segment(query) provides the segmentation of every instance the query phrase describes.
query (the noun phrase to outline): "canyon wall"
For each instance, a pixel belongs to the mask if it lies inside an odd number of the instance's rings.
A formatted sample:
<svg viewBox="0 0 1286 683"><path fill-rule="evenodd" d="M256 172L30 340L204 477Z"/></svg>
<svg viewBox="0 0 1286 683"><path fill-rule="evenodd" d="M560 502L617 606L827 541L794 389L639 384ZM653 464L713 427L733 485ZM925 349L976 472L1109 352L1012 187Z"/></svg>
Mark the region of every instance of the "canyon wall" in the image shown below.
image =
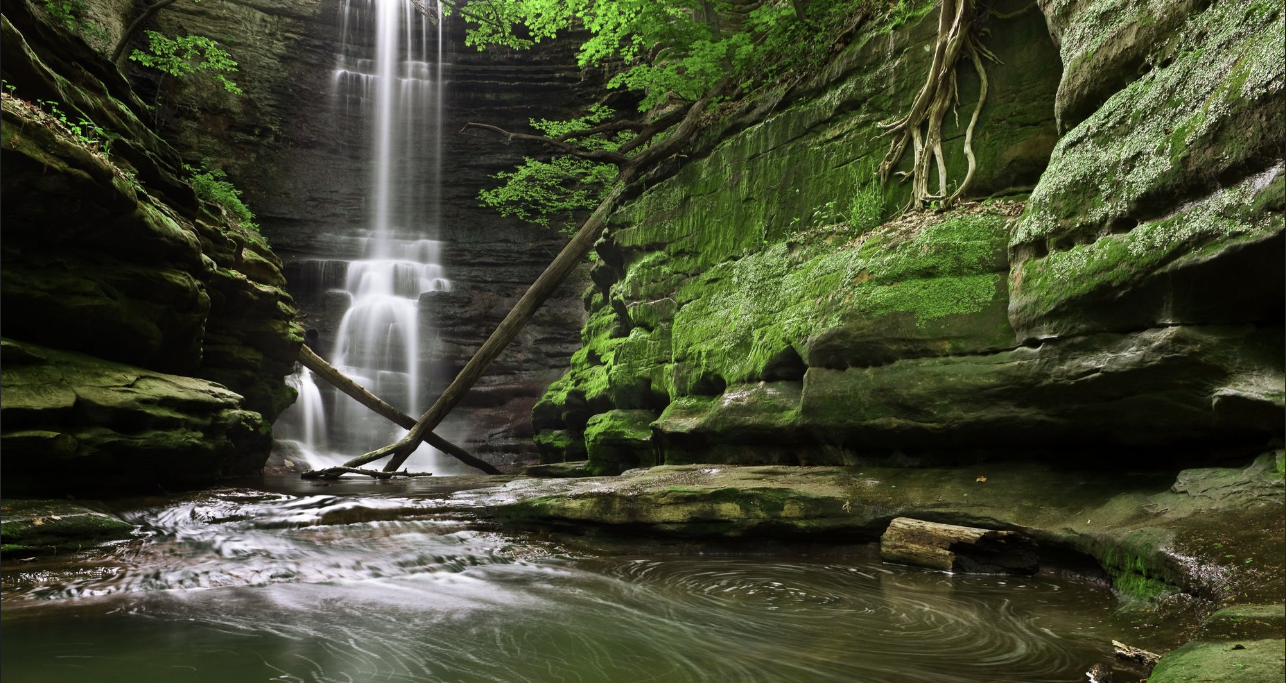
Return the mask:
<svg viewBox="0 0 1286 683"><path fill-rule="evenodd" d="M1180 463L1254 454L1281 443L1283 418L1283 46L1280 4L1231 2L1076 2L1048 0L1012 18L983 14L984 42L999 59L986 63L989 90L972 142L979 168L964 204L947 211L933 205L876 226L859 216L896 216L908 193L895 177L882 187L873 173L890 144L879 125L901 116L924 81L937 22L935 3L917 3L918 11L864 27L820 75L716 121L689 160L620 210L599 246L589 318L569 372L552 386L532 413L545 461L588 459L591 471L606 473L663 463L861 464L969 461L1006 454L1024 458ZM981 85L975 68L959 68L960 112L943 126L950 179L964 176L963 136ZM1022 10L1016 2L997 4L996 13ZM909 152L895 170L911 170Z"/></svg>
<svg viewBox="0 0 1286 683"><path fill-rule="evenodd" d="M2 433L5 491L110 491L201 484L223 475L258 473L271 448L271 422L295 397L282 379L291 371L303 333L278 260L259 233L236 224L219 206L199 200L182 178L181 157L145 122L146 108L117 71L81 39L22 2L6 3L3 10L3 113L0 161L3 171L3 241L0 297L4 312ZM105 132L94 134L80 119L90 120Z"/></svg>

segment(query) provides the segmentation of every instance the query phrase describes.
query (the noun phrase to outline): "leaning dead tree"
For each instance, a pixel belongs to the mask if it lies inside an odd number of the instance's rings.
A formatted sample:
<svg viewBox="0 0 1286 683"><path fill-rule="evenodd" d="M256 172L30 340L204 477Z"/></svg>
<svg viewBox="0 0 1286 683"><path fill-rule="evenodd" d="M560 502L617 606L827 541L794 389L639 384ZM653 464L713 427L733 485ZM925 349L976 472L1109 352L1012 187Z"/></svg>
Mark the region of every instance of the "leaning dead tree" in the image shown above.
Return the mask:
<svg viewBox="0 0 1286 683"><path fill-rule="evenodd" d="M490 125L471 123L464 128L486 130L513 139L537 141L561 153L617 165L618 172L611 187L599 204L559 254L526 292L437 400L399 441L348 461L344 467L356 468L387 457L386 472L396 471L462 399L492 363L513 340L538 309L586 256L603 231L608 218L618 205L630 183L661 162L673 156L694 137L699 128L699 122L711 99L723 92L727 83L726 79L715 86L701 98L675 111L668 110L649 121L612 122L612 130L633 130L638 134L613 152L584 149L568 141L606 130L602 126L552 137L512 133ZM669 133L661 139L656 138L663 132Z"/></svg>
<svg viewBox="0 0 1286 683"><path fill-rule="evenodd" d="M983 57L998 63L998 59L980 41L981 31L974 25L978 14L975 0L943 0L940 9L938 32L933 51L933 58L925 83L914 98L910 110L905 116L882 126L893 139L879 170L881 182L885 182L903 156L909 143L913 148L912 171L896 173L911 184L911 195L908 208L918 208L937 200L949 205L960 198L972 182L977 165L972 146L974 131L987 96L988 82ZM980 79L980 94L965 133L964 150L968 166L964 178L953 192L949 192L943 147L942 124L948 112L954 112L959 102L957 68L963 56L969 57ZM929 190L930 174L936 169L938 181L936 191Z"/></svg>
<svg viewBox="0 0 1286 683"><path fill-rule="evenodd" d="M304 344L300 349L299 362L318 376L374 412L407 430L414 428L417 421L376 396L333 367ZM424 441L435 448L459 460L488 474L500 474L499 470L491 464L472 455L465 450L430 431L425 437ZM361 474L378 478L388 478L390 473L373 470L365 470L352 467L333 467L303 473L304 478L336 479L345 474ZM399 473L399 476L410 476L410 473Z"/></svg>

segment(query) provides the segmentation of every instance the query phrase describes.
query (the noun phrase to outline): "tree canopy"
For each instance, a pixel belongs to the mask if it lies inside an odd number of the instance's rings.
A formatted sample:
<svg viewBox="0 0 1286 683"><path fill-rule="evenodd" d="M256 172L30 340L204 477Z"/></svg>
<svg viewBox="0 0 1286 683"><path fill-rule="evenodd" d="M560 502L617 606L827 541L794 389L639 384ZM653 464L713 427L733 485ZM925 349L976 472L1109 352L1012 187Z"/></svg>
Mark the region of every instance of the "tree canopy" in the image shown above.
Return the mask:
<svg viewBox="0 0 1286 683"><path fill-rule="evenodd" d="M517 139L539 140L554 152L548 160L528 157L517 169L494 176L501 184L480 194L480 201L506 215L570 232L577 212L594 208L619 168L665 135L682 117L683 109L706 97L711 103L733 95L745 95L782 80L803 78L822 64L837 37L851 28L877 4L872 0L540 0L444 0L444 11L461 15L468 22L467 43L481 50L491 48L528 49L541 42L563 39L577 40L579 66L609 70L608 89L625 90L636 98L642 116L634 121L603 105L594 105L585 115L564 122L531 118L530 125L544 135L513 133L480 123L470 125Z"/></svg>

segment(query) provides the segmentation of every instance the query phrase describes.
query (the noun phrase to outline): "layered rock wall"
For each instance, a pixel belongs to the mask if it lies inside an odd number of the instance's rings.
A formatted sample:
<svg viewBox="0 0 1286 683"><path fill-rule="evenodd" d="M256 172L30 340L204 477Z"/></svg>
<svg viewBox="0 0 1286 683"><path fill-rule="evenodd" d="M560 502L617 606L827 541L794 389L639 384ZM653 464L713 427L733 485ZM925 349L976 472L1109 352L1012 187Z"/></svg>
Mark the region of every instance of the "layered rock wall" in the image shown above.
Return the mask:
<svg viewBox="0 0 1286 683"><path fill-rule="evenodd" d="M148 110L117 71L80 39L21 2L4 7L3 74L13 91L4 95L0 161L3 165L3 247L4 369L3 429L5 490L76 490L197 484L219 475L256 472L271 447L270 423L295 397L282 380L290 371L303 335L277 259L259 234L234 224L217 206L200 201L182 178L179 156L142 120ZM71 127L83 118L102 128L102 136Z"/></svg>
<svg viewBox="0 0 1286 683"><path fill-rule="evenodd" d="M979 173L963 207L913 212L874 228L860 220L878 206L885 217L896 215L907 195L894 179L882 187L871 174L888 147L877 124L900 117L923 81L936 24L936 3L918 3L912 16L870 24L814 79L713 124L691 159L618 212L603 242L581 351L533 411L538 442L547 461L589 457L591 471L608 472L665 462L855 464L874 458L908 462L1091 449L1118 462L1124 452L1136 463L1257 451L1281 439L1283 414L1282 9L1273 3L1053 2L1012 18L983 14L984 41L1000 60L987 65L990 90L974 137ZM947 121L949 179L963 174L962 131ZM962 120L979 92L975 72L968 64L958 71Z"/></svg>

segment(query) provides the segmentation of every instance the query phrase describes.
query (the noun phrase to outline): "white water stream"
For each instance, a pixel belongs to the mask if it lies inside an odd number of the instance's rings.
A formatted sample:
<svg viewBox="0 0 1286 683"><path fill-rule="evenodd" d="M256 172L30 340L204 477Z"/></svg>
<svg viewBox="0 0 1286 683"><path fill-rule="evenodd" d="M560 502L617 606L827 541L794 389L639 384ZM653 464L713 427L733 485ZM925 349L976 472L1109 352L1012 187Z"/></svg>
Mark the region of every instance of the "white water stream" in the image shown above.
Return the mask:
<svg viewBox="0 0 1286 683"><path fill-rule="evenodd" d="M410 0L342 0L341 31L333 88L335 97L367 128L371 169L366 190L368 230L359 238L361 258L349 262L343 290L350 300L330 350L318 349L342 372L413 417L423 411L428 400L421 339L430 321L421 320L420 295L451 288L441 263L437 233L440 224L443 78L442 61L443 16L440 4L428 6L428 17ZM347 397L338 396L329 411L311 373L301 368L289 381L299 392L298 402L283 414L275 426L277 439L296 443L309 467L334 465L393 440L405 433ZM408 463L413 470L443 471L437 451L423 445Z"/></svg>

